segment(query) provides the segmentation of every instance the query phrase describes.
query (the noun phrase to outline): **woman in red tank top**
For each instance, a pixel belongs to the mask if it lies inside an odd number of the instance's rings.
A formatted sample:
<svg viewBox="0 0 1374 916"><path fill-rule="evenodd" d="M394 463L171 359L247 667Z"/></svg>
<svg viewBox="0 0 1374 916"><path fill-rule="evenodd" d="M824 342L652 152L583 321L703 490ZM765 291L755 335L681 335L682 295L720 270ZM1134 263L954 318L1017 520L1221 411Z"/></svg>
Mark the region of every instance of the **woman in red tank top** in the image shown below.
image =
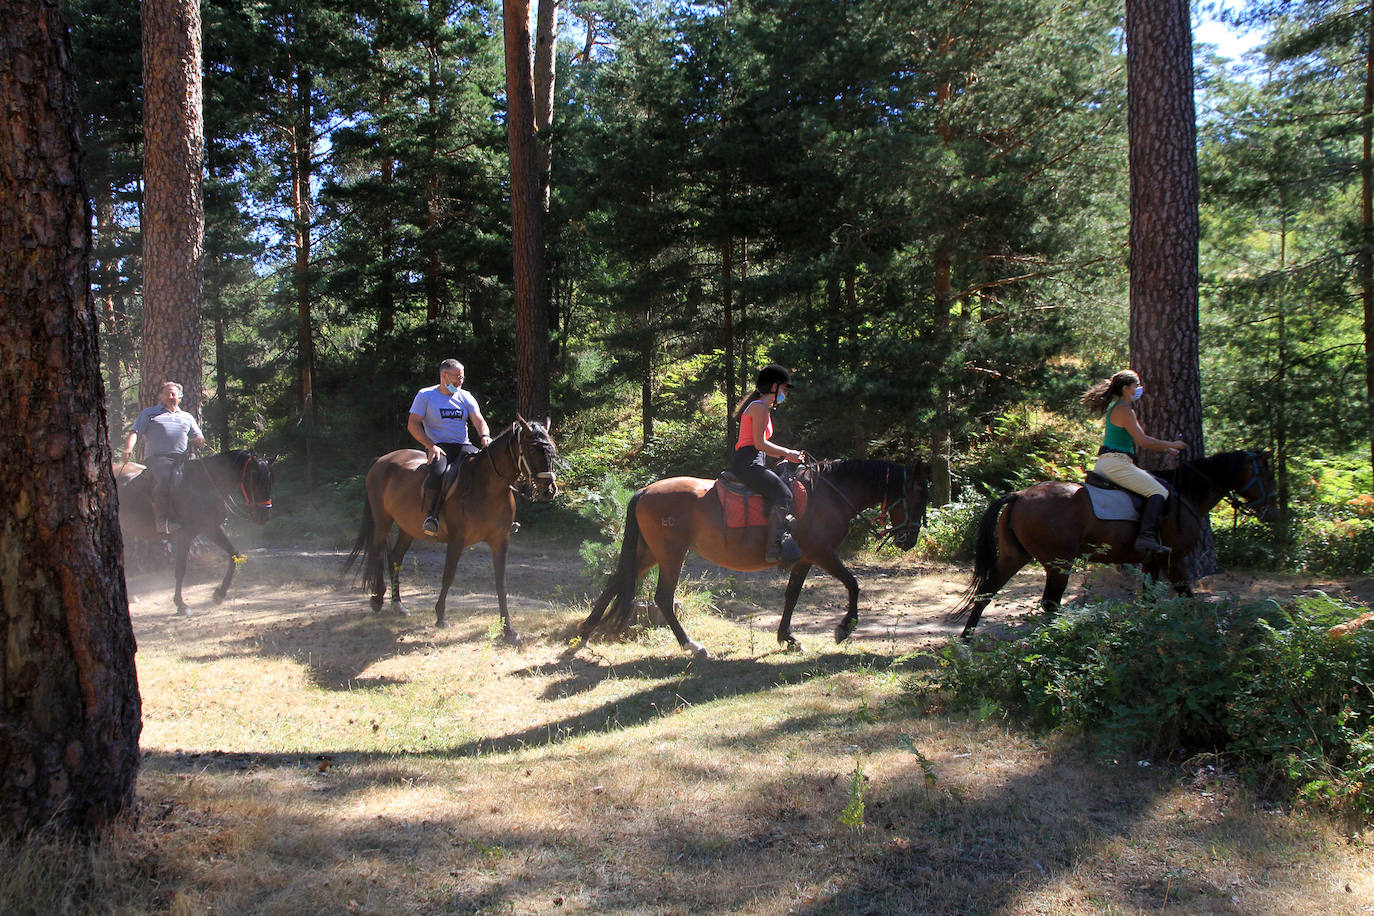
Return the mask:
<svg viewBox="0 0 1374 916"><path fill-rule="evenodd" d="M785 400L792 383L789 371L778 364L770 364L758 372L755 390L740 409L740 433L732 456L731 471L748 487L763 496L769 508L770 528L776 528L777 536L768 540L769 550L766 559L778 559L781 566L791 568L802 554L790 534L792 499L790 488L766 465L766 458L770 456L797 463L804 460L804 452L786 448L772 441L771 410Z"/></svg>

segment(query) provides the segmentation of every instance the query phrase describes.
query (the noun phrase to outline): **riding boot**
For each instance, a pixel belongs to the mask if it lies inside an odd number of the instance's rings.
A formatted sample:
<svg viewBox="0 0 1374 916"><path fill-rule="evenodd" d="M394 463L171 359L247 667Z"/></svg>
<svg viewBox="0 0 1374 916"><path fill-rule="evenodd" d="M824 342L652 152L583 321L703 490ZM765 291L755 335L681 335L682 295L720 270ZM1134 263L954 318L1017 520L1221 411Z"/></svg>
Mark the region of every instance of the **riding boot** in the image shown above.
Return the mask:
<svg viewBox="0 0 1374 916"><path fill-rule="evenodd" d="M785 506L774 506L769 511L764 560L771 562L776 562L781 568L790 570L801 558L802 552L791 535L790 526L794 520Z"/></svg>
<svg viewBox="0 0 1374 916"><path fill-rule="evenodd" d="M1166 497L1161 495L1152 495L1146 499L1142 512L1139 532L1134 544L1134 551L1152 553L1168 553L1171 549L1159 541L1159 524L1166 502Z"/></svg>
<svg viewBox="0 0 1374 916"><path fill-rule="evenodd" d="M438 517L443 493L442 474L439 480L434 480L432 474L427 477L422 489L422 496L426 509L426 517L421 529L425 535L438 537Z"/></svg>

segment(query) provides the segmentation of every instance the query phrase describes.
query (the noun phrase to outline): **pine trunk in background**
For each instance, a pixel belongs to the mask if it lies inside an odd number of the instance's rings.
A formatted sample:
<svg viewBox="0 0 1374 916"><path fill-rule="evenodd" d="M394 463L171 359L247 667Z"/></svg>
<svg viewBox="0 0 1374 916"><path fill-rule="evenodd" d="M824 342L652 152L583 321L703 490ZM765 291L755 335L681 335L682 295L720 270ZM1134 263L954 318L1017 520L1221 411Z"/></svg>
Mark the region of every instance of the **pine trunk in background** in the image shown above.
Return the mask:
<svg viewBox="0 0 1374 916"><path fill-rule="evenodd" d="M538 142L541 197L546 213L550 204L552 136L550 132L552 124L556 76L557 9L561 0L538 0L536 38L534 60L534 110L536 137Z"/></svg>
<svg viewBox="0 0 1374 916"><path fill-rule="evenodd" d="M1367 433L1370 450L1371 474L1374 474L1374 7L1366 7L1365 78L1363 103L1361 113L1362 154L1361 159L1361 241L1359 267L1363 308L1363 332L1366 363Z"/></svg>
<svg viewBox="0 0 1374 916"><path fill-rule="evenodd" d="M145 203L143 214L144 276L140 404L156 403L163 381L177 381L185 388L181 406L198 418L202 403L202 331L201 327L204 238L203 172L204 142L201 71L201 23L199 0L144 0L142 7L144 165Z"/></svg>
<svg viewBox="0 0 1374 916"><path fill-rule="evenodd" d="M1204 458L1199 357L1198 268L1199 223L1195 112L1193 98L1192 38L1188 0L1126 0L1130 198L1130 365L1141 374L1147 394L1137 407L1145 431L1154 437L1186 441L1185 458ZM1190 570L1196 578L1219 571L1209 526L1204 524L1203 537L1190 559ZM1148 469L1164 469L1163 452L1143 451L1139 463Z"/></svg>
<svg viewBox="0 0 1374 916"><path fill-rule="evenodd" d="M540 189L538 152L535 132L529 16L529 0L505 0L503 5L507 103L507 132L510 164L516 336L517 410L525 418L542 420L549 415L548 341L548 288L545 274L542 224L543 204Z"/></svg>
<svg viewBox="0 0 1374 916"><path fill-rule="evenodd" d="M63 829L89 828L106 822L133 802L141 717L134 662L135 642L129 617L98 349L98 318L89 283L90 217L77 136L78 117L65 28L54 0L13 0L0 53L0 230L0 416L8 434L0 439L0 458L11 471L0 479L0 639L7 649L0 656L0 838L56 824Z"/></svg>
<svg viewBox="0 0 1374 916"><path fill-rule="evenodd" d="M313 493L317 480L315 445L316 405L314 394L314 374L315 362L310 275L311 269L311 214L313 162L313 144L312 75L304 69L298 69L293 80L295 119L291 133L293 244L295 255L293 275L297 308L298 398L299 424L303 449L303 471L307 489Z"/></svg>

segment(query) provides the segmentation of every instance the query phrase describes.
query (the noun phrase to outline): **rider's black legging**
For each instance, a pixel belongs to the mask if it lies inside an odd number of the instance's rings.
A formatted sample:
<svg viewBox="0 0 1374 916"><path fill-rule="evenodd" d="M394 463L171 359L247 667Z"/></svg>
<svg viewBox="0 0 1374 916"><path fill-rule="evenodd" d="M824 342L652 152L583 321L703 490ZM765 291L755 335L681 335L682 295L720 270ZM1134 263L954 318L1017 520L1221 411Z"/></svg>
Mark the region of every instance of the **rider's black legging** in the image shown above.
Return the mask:
<svg viewBox="0 0 1374 916"><path fill-rule="evenodd" d="M425 487L433 492L441 487L444 474L450 466L455 465L469 456L477 454L480 450L470 443L435 443L442 451L429 466L429 475L426 480Z"/></svg>
<svg viewBox="0 0 1374 916"><path fill-rule="evenodd" d="M790 512L793 502L791 490L774 472L765 466L765 455L752 446L743 446L735 450L732 457L731 470L750 489L762 495L770 507L779 506Z"/></svg>

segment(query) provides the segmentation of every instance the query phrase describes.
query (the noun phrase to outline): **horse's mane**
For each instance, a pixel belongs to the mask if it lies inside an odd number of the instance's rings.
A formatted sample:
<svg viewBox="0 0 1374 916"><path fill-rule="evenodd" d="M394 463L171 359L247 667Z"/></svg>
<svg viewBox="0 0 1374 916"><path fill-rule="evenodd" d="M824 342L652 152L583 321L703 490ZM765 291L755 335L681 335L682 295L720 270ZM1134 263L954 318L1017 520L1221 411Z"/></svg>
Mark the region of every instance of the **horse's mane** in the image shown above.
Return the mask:
<svg viewBox="0 0 1374 916"><path fill-rule="evenodd" d="M899 489L903 486L907 466L891 461L876 459L859 459L829 459L818 462L815 473L820 477L828 477L837 483L854 481L865 484L884 486L889 493L895 487ZM894 475L894 471L903 471Z"/></svg>
<svg viewBox="0 0 1374 916"><path fill-rule="evenodd" d="M1238 450L1214 454L1202 459L1183 462L1175 472L1156 473L1159 478L1173 484L1176 491L1192 502L1198 502L1214 487L1221 487L1224 491L1245 462L1249 461L1249 452Z"/></svg>

